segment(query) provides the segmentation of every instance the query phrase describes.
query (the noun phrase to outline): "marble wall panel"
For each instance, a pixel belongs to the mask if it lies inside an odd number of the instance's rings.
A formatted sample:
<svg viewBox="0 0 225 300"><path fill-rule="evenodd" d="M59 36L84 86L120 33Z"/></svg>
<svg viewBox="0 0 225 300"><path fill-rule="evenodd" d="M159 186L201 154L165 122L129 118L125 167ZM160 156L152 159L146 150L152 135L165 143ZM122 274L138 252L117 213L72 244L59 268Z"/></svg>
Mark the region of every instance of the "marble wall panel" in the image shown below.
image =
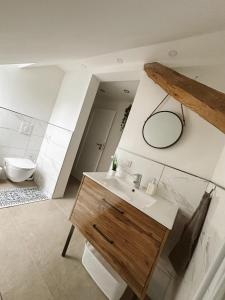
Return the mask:
<svg viewBox="0 0 225 300"><path fill-rule="evenodd" d="M214 193L213 197L199 240L192 259L189 265L187 270L184 275L183 279L180 283L175 296L174 300L189 300L193 298L198 288L210 266L212 265L220 249L225 242L225 228L224 223L225 201L225 191L219 188L218 187Z"/></svg>
<svg viewBox="0 0 225 300"><path fill-rule="evenodd" d="M143 180L142 184L146 185L151 178L156 178L158 182L157 194L166 199L179 205L179 213L175 223L174 227L169 236L163 252L160 257L154 272L149 286L148 293L152 300L191 300L196 292L199 285L203 279L210 265L212 264L216 254L221 246L225 241L224 210L225 212L225 192L218 187L214 193L210 208L193 257L183 277L178 277L175 272L168 258L168 255L182 233L184 225L194 212L199 204L206 189L210 190L212 186L208 181L199 178L169 167L164 167L160 164L153 162L133 153L118 149L118 156L123 162L130 161L134 162L129 169L134 173L137 172L143 174Z"/></svg>
<svg viewBox="0 0 225 300"><path fill-rule="evenodd" d="M43 121L38 120L4 109L0 108L0 166L3 165L4 157L23 157L33 159L31 160L36 161L39 152L45 133L47 127L47 123ZM27 134L21 131L21 126L24 124L28 125L32 128L29 134Z"/></svg>
<svg viewBox="0 0 225 300"><path fill-rule="evenodd" d="M34 175L35 182L36 182L41 190L42 190L51 198L53 195L59 174L70 142L72 136L72 132L52 125L48 125L47 129L39 154L37 161L37 168Z"/></svg>

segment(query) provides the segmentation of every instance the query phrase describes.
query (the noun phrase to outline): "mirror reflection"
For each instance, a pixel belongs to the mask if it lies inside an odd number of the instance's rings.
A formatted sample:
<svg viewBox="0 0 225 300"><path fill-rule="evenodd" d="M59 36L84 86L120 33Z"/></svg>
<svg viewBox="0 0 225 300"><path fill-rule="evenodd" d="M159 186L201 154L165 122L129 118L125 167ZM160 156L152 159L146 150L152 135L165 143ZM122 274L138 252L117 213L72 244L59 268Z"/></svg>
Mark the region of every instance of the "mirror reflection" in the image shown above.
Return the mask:
<svg viewBox="0 0 225 300"><path fill-rule="evenodd" d="M145 122L143 128L143 137L146 143L152 147L161 149L169 147L173 145L178 141L182 134L183 130L183 123L179 116L173 112L167 111L162 111L155 113L148 118Z"/></svg>

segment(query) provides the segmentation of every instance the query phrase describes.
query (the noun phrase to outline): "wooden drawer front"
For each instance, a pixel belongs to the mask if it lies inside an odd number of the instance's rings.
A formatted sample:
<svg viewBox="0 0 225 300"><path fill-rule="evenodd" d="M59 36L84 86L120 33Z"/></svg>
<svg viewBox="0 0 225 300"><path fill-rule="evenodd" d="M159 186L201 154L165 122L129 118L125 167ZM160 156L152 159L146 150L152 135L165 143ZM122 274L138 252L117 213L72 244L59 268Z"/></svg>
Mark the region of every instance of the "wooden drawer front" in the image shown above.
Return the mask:
<svg viewBox="0 0 225 300"><path fill-rule="evenodd" d="M159 246L163 240L165 236L166 230L167 232L166 228L154 220L125 201L121 199L110 191L106 190L106 194L105 198L107 202L118 209L123 213L124 217L128 219L132 224L133 222L133 226L136 226L139 231L142 232L152 238L159 242Z"/></svg>
<svg viewBox="0 0 225 300"><path fill-rule="evenodd" d="M125 217L131 222L133 223L133 226L137 226L138 229L161 243L165 236L167 230L165 227L149 217L131 205L111 192L87 177L85 177L83 182L82 189L86 188L85 189L89 194L97 199L103 199L110 207L110 205L115 209L119 211Z"/></svg>
<svg viewBox="0 0 225 300"><path fill-rule="evenodd" d="M159 251L160 245L158 240L150 237L147 230L143 230L143 224L140 225L141 221L138 221L138 226L127 218L128 213L123 212L124 206L117 204L111 194L109 199L108 191L89 179L85 178L75 206L71 216L72 223L77 226L84 235L122 277L140 298L146 285L150 273Z"/></svg>

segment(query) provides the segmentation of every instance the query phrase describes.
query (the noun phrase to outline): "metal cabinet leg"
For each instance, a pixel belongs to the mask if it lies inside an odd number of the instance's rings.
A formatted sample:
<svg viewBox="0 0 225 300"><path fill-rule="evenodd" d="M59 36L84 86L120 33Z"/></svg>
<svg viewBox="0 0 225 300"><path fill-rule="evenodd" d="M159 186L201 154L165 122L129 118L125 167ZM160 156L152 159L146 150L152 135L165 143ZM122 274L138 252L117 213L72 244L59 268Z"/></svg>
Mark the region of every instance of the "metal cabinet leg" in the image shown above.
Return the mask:
<svg viewBox="0 0 225 300"><path fill-rule="evenodd" d="M131 287L127 287L124 293L120 299L121 300L137 300L141 298L138 298L135 294L130 288ZM146 295L144 298L144 300L152 300Z"/></svg>
<svg viewBox="0 0 225 300"><path fill-rule="evenodd" d="M69 244L75 228L74 225L72 225L67 238L66 242L61 255L64 257L65 257Z"/></svg>
<svg viewBox="0 0 225 300"><path fill-rule="evenodd" d="M129 287L127 287L124 293L120 299L121 300L138 300L138 298L134 293Z"/></svg>

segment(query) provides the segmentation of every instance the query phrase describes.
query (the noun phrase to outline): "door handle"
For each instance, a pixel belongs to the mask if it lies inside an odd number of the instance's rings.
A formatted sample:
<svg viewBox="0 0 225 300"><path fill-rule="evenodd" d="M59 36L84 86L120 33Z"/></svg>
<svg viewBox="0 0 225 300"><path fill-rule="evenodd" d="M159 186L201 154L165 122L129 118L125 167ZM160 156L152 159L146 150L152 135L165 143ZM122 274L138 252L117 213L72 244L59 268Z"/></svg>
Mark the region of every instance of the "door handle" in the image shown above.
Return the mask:
<svg viewBox="0 0 225 300"><path fill-rule="evenodd" d="M96 145L97 145L99 150L104 150L104 144L100 143L96 143Z"/></svg>

